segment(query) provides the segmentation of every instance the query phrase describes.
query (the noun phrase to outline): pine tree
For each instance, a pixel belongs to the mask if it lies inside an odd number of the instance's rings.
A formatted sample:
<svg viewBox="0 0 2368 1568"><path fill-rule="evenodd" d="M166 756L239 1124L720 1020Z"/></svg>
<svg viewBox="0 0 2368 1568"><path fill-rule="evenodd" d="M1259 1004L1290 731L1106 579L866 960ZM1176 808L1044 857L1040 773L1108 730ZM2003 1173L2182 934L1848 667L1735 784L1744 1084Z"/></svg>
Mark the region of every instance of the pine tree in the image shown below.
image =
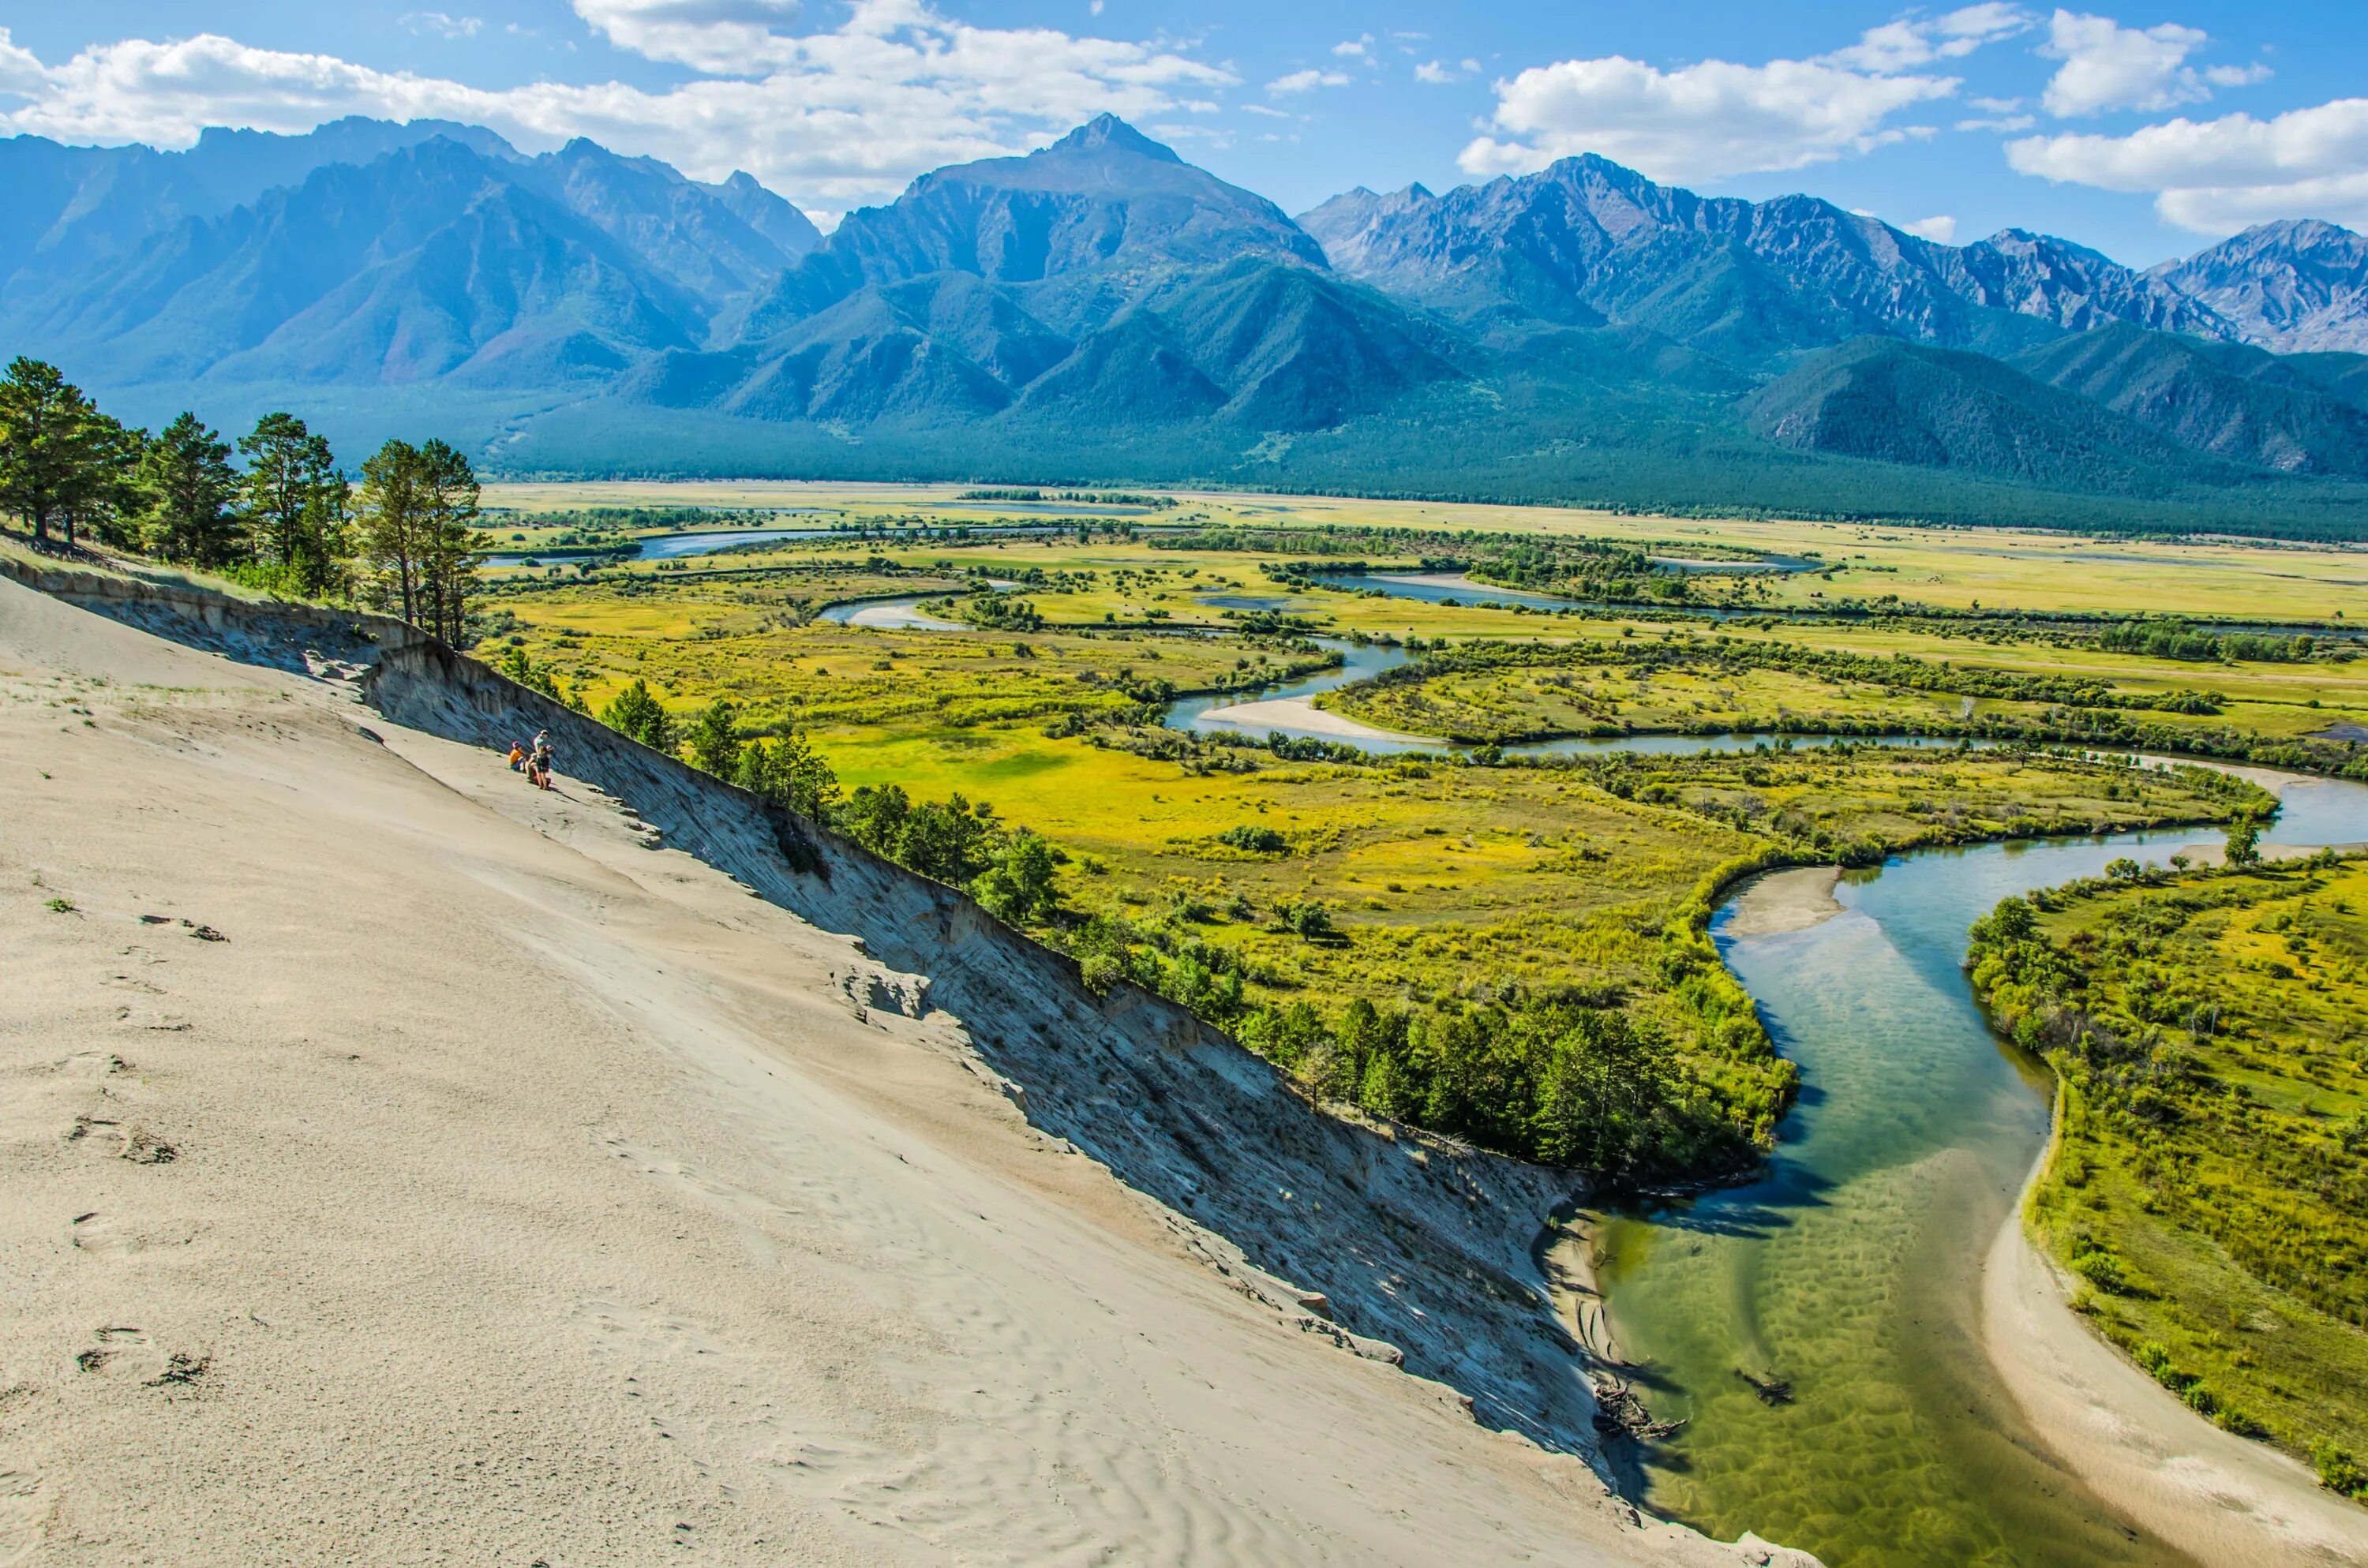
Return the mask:
<svg viewBox="0 0 2368 1568"><path fill-rule="evenodd" d="M150 528L154 550L165 559L207 567L223 566L245 558L245 541L230 506L238 490L237 477L230 463L231 447L190 412L183 412L146 446L142 458L141 480L151 500Z"/></svg>
<svg viewBox="0 0 2368 1568"><path fill-rule="evenodd" d="M676 731L671 718L641 679L637 679L609 702L599 717L602 723L657 751L672 755L676 746Z"/></svg>
<svg viewBox="0 0 2368 1568"><path fill-rule="evenodd" d="M100 497L122 479L120 445L111 438L123 428L99 414L87 397L50 364L21 357L13 361L0 381L0 507L26 521L36 541L45 541L52 526L63 528L68 544L74 543L75 522L88 519Z"/></svg>
<svg viewBox="0 0 2368 1568"><path fill-rule="evenodd" d="M238 440L238 449L247 465L241 482L241 500L256 557L265 564L291 572L305 593L320 593L330 587L345 548L345 519L350 491L325 438L311 432L301 418L285 413L270 413L259 420L253 432Z"/></svg>
<svg viewBox="0 0 2368 1568"><path fill-rule="evenodd" d="M418 626L423 604L424 528L419 450L398 439L390 439L363 464L358 511L359 554L373 596L408 622Z"/></svg>
<svg viewBox="0 0 2368 1568"><path fill-rule="evenodd" d="M432 438L418 450L418 494L420 500L422 569L429 629L456 647L466 644L467 597L476 585L476 572L491 541L474 527L480 516L480 486L465 456L443 441Z"/></svg>
<svg viewBox="0 0 2368 1568"><path fill-rule="evenodd" d="M686 730L684 736L693 765L722 778L731 779L736 777L742 758L742 744L736 733L737 714L730 700L719 699L703 710Z"/></svg>
<svg viewBox="0 0 2368 1568"><path fill-rule="evenodd" d="M67 543L74 544L80 533L113 549L138 550L141 544L141 518L150 501L140 481L148 438L145 430L128 428L112 416L94 411L87 434L91 457L96 471L93 483L79 488L62 514Z"/></svg>

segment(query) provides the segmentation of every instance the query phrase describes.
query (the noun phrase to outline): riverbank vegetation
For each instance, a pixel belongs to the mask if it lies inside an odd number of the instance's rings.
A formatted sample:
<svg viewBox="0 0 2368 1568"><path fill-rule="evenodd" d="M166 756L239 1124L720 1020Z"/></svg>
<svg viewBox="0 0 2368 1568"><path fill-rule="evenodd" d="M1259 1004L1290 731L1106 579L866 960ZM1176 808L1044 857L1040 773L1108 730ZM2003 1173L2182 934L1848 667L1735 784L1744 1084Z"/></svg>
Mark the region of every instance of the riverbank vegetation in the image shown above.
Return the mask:
<svg viewBox="0 0 2368 1568"><path fill-rule="evenodd" d="M1902 733L2176 752L2368 778L2368 754L2353 744L2295 732L2294 719L2323 728L2340 717L2312 698L2308 707L2232 697L2214 685L2169 685L2158 668L2135 680L2051 662L2017 661L1959 647L1952 659L1896 648L1886 655L1770 636L1664 628L1653 634L1557 642L1481 640L1429 650L1417 660L1325 697L1324 705L1378 728L1475 744L1637 733Z"/></svg>
<svg viewBox="0 0 2368 1568"><path fill-rule="evenodd" d="M2314 1464L2327 1485L2368 1496L2368 860L2321 858L2222 870L2150 872L2123 862L2103 878L2007 901L1975 928L1970 959L1976 993L2018 1042L2050 1061L2062 1086L2055 1149L2031 1199L2030 1221L2055 1260L2081 1282L2074 1302L2102 1333L2200 1414L2233 1431L2271 1439Z"/></svg>
<svg viewBox="0 0 2368 1568"><path fill-rule="evenodd" d="M695 572L519 579L499 592L505 631L492 645L600 709L638 681L685 744L723 702L742 741L804 747L833 770L838 825L907 865L977 892L999 913L1077 958L1094 985L1130 982L1178 1000L1287 1068L1315 1095L1532 1158L1569 1162L1644 1183L1685 1180L1742 1168L1771 1142L1795 1081L1706 938L1707 919L1725 886L1751 869L1802 860L1874 861L1900 846L2211 819L2262 798L2219 775L2170 776L2037 755L1855 748L1702 757L1615 756L1531 766L1492 756L1376 758L1337 744L1164 728L1164 705L1186 692L1242 693L1328 667L1339 656L1274 619L1214 620L1203 636L1095 616L1097 603L1154 610L1256 582L1236 563L1190 565L1117 541L871 558L804 546L754 572L706 557ZM851 603L899 589L956 629L856 625L819 601Z"/></svg>

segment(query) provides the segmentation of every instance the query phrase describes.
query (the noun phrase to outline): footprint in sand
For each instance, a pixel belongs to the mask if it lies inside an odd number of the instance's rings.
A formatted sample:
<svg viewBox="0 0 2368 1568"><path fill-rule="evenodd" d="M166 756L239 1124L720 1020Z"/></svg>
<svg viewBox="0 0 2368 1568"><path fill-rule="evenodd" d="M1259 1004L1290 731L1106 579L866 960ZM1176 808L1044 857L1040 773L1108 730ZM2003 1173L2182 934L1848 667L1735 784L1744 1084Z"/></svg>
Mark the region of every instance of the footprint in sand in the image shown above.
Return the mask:
<svg viewBox="0 0 2368 1568"><path fill-rule="evenodd" d="M75 1249L95 1257L120 1257L161 1248L187 1248L196 1244L201 1232L191 1221L166 1219L136 1228L96 1210L77 1216L70 1225L71 1241Z"/></svg>
<svg viewBox="0 0 2368 1568"><path fill-rule="evenodd" d="M120 1057L112 1052L93 1051L76 1052L54 1062L51 1070L62 1077L88 1080L102 1079L128 1074L131 1069Z"/></svg>
<svg viewBox="0 0 2368 1568"><path fill-rule="evenodd" d="M119 1157L137 1165L158 1165L174 1163L180 1157L178 1148L143 1127L134 1126L123 1134Z"/></svg>
<svg viewBox="0 0 2368 1568"><path fill-rule="evenodd" d="M78 1250L98 1256L120 1256L138 1250L139 1243L121 1230L114 1221L94 1210L79 1216L73 1221L71 1230L72 1244Z"/></svg>
<svg viewBox="0 0 2368 1568"><path fill-rule="evenodd" d="M11 1468L0 1460L0 1568L6 1568L28 1561L43 1539L42 1518L48 1508L41 1495L41 1483L38 1472Z"/></svg>
<svg viewBox="0 0 2368 1568"><path fill-rule="evenodd" d="M96 1343L76 1355L76 1365L83 1372L157 1388L184 1387L198 1383L211 1369L211 1355L204 1352L165 1352L152 1344L144 1330L129 1325L100 1328L94 1336Z"/></svg>
<svg viewBox="0 0 2368 1568"><path fill-rule="evenodd" d="M146 1333L135 1326L101 1327L94 1335L95 1344L76 1354L76 1365L83 1372L121 1381L146 1382L165 1373L169 1364L166 1356L152 1345Z"/></svg>

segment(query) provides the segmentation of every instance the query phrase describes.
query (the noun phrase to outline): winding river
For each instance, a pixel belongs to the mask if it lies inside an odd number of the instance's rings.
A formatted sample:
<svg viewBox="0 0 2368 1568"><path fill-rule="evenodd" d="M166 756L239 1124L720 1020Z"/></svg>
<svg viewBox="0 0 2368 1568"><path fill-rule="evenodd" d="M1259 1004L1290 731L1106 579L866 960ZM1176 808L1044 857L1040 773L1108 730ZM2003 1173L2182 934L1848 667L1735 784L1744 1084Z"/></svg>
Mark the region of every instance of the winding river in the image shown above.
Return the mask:
<svg viewBox="0 0 2368 1568"><path fill-rule="evenodd" d="M1643 1365L1636 1381L1656 1417L1691 1423L1675 1439L1654 1447L1638 1479L1641 1500L1660 1513L1729 1538L1745 1529L1813 1551L1834 1568L1863 1563L2140 1564L2187 1561L2125 1528L2049 1457L1990 1375L1976 1330L1980 1266L2046 1139L2051 1089L2044 1067L1997 1040L1975 1005L1960 964L1970 924L2007 895L2092 874L2123 854L2159 863L2180 846L2217 836L2193 829L1910 853L1837 887L1841 912L1804 931L1736 937L1731 905L1713 921L1713 936L1784 1052L1802 1065L1804 1094L1761 1179L1749 1186L1612 1216L1598 1233L1599 1271L1622 1355ZM2271 844L2368 841L2368 786L2288 777ZM1766 1404L1737 1369L1790 1381L1793 1403Z"/></svg>
<svg viewBox="0 0 2368 1568"><path fill-rule="evenodd" d="M1979 1336L1980 1269L2047 1137L2051 1091L2045 1067L1998 1040L1975 1005L1960 965L1970 925L2004 896L2089 874L2124 854L2153 862L2217 834L2195 828L1913 852L1839 881L1837 912L1808 928L1765 936L1736 933L1731 903L1711 927L1724 959L1753 995L1780 1050L1802 1065L1803 1093L1759 1180L1747 1186L1609 1214L1595 1232L1596 1272L1629 1378L1658 1419L1687 1422L1676 1437L1650 1446L1627 1481L1639 1503L1725 1540L1748 1531L1814 1552L1831 1568L1911 1563L2032 1568L2165 1568L2195 1562L2118 1517L2056 1461L1998 1384ZM2265 843L2307 845L2368 841L2368 785L2268 775L2280 790L2283 809ZM1403 649L1318 640L1344 654L1341 666L1256 693L1264 702L1335 689L1406 661ZM1761 737L1643 735L1506 748L1515 752L1689 751L1748 744ZM1226 729L1223 710L1251 699L1237 694L1179 699L1167 716L1172 727ZM1790 1381L1791 1402L1768 1404L1738 1371Z"/></svg>

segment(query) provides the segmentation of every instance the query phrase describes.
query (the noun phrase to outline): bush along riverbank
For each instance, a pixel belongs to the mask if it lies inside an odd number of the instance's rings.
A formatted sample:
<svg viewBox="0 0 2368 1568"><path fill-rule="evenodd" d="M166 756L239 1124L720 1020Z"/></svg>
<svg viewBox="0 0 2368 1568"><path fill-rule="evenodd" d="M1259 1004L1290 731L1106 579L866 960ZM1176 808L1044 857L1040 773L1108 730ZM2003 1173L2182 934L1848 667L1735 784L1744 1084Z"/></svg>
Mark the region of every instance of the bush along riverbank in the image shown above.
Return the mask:
<svg viewBox="0 0 2368 1568"><path fill-rule="evenodd" d="M1780 1054L1708 934L1713 911L1743 879L1784 865L1878 863L1891 853L1925 846L2215 821L2275 805L2252 783L2204 769L2148 770L2067 756L1846 746L1818 752L1532 759L1378 758L1280 739L1263 748L1167 731L1096 733L1112 751L1181 764L1181 779L1213 790L1148 839L1113 825L1094 835L1064 835L1063 911L1038 929L1080 960L1090 985L1127 981L1182 1004L1290 1071L1312 1094L1531 1160L1571 1165L1630 1186L1691 1186L1753 1169L1797 1093L1798 1069Z"/></svg>
<svg viewBox="0 0 2368 1568"><path fill-rule="evenodd" d="M2061 1119L2051 1160L2032 1191L2027 1219L2044 1250L2078 1281L2072 1303L2094 1327L2206 1420L2272 1442L2311 1463L2327 1487L2368 1500L2368 865L2325 854L2305 861L2163 872L2120 861L2105 876L2006 901L1974 927L1968 959L1975 992L2000 1028L2054 1066L2061 1085Z"/></svg>
<svg viewBox="0 0 2368 1568"><path fill-rule="evenodd" d="M1561 644L1477 641L1429 649L1417 659L1326 695L1322 704L1361 722L1398 733L1443 736L1460 745L1502 744L1644 733L1906 735L2088 746L2186 755L2368 780L2368 748L2325 738L2260 733L2229 719L2230 699L2208 687L2135 690L2091 677L1994 669L1915 657L1859 654L1725 634L1680 638L1671 634Z"/></svg>

